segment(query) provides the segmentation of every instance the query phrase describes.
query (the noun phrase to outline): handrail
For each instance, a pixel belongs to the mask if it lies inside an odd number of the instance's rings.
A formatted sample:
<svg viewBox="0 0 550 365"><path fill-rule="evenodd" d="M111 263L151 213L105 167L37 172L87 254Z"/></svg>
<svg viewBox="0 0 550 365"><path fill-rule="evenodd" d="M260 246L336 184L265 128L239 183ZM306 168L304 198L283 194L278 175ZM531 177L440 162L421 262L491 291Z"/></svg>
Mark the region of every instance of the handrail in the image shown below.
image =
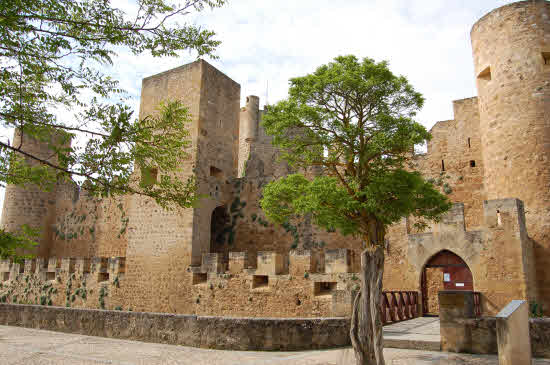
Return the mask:
<svg viewBox="0 0 550 365"><path fill-rule="evenodd" d="M382 298L380 307L382 323L383 325L402 321L418 317L419 312L418 309L418 292L412 291L384 291L382 294Z"/></svg>

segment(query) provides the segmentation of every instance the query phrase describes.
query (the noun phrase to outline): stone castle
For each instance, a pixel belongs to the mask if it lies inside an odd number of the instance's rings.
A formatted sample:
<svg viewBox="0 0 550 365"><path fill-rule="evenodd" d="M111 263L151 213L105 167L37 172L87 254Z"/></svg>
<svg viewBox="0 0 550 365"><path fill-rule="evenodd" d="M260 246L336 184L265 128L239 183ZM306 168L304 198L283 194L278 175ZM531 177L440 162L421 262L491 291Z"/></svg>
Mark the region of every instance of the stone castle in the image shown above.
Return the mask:
<svg viewBox="0 0 550 365"><path fill-rule="evenodd" d="M269 224L259 205L263 185L290 172L289 167L277 160L278 152L261 126L260 100L255 96L246 97L246 106L240 107L240 85L207 63L201 60L143 79L140 117L151 115L162 99L183 100L192 115L190 159L182 162L182 179L195 175L199 193L207 196L194 208L165 212L153 200L137 196L98 200L72 184L60 182L52 192L42 192L34 187L7 186L1 226L12 231L24 223L41 229L42 235L36 258L19 265L5 260L0 265L0 302L36 303L46 305L248 317L320 317L349 315L353 293L358 287L360 240L319 229L306 219L282 227ZM423 232L414 232L412 220L404 219L390 228L387 238L384 290L419 292L422 313L438 314L437 292L442 289L479 291L484 314L494 314L512 299L529 299L550 308L550 100L550 1L520 1L494 10L474 24L471 33L478 97L454 101L454 119L436 123L431 131L433 138L428 144L427 153L414 155L414 166L456 203L442 221ZM27 138L24 143L25 150L47 158L48 147Z"/></svg>

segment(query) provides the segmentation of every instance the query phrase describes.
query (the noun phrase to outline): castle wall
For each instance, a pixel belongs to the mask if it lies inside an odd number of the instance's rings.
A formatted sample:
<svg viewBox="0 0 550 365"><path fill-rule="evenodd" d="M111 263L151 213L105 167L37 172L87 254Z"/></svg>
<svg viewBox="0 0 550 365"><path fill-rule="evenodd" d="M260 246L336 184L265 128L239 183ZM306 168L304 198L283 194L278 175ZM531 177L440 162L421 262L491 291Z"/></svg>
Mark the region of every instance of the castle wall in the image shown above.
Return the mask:
<svg viewBox="0 0 550 365"><path fill-rule="evenodd" d="M413 164L414 169L420 171L426 179L430 180L443 193L447 194L452 202L464 202L466 218L465 223L468 229L476 229L481 226L483 211L482 201L486 199L483 180L484 174L484 163L481 155L482 145L480 138L478 101L476 97L453 101L454 119L436 123L430 132L433 138L428 142L427 153L422 155L416 155ZM409 226L409 233L413 233L413 228Z"/></svg>
<svg viewBox="0 0 550 365"><path fill-rule="evenodd" d="M183 100L191 115L189 157L181 162L181 170L174 174L182 181L194 176L201 198L194 208L163 210L151 199L135 196L113 199L94 199L71 183L59 183L54 194L8 186L2 224L11 227L23 223L45 228L40 255L52 258L47 265L40 261L26 263L29 269L4 263L0 268L6 298L21 295L32 302L31 288L36 301L41 298L40 289L47 285L47 300L62 306L65 299L77 306L92 308L100 301L99 294L90 302L76 298L67 283L92 282L90 294L118 278L115 295L105 300L107 308L131 307L135 310L208 315L273 317L348 315L353 291L357 286L362 240L317 228L308 216L281 226L270 224L259 206L263 188L269 182L294 172L288 165L278 159L279 153L262 126L258 98L250 95L244 108L239 109L240 85L202 60L143 79L140 116L153 115L160 101L171 99ZM550 3L536 0L516 3L494 10L473 26L472 35L479 97L453 101L454 119L435 123L426 153L414 155L410 168L418 170L455 204L441 222L430 225L424 233L416 231L413 218L405 218L388 229L383 290L421 291L421 277L428 259L445 249L462 257L473 274L474 290L481 292L485 315L497 312L511 299L541 300L547 309L550 304L550 287L545 284L550 275L550 171L548 167L550 136L548 116ZM127 257L123 272L108 271L105 258L94 258L102 270L85 272L70 267L86 267L86 261L71 261L68 257L108 257ZM45 144L27 147L45 155ZM70 296L51 296L50 286ZM431 277L434 290L441 278ZM310 177L321 172L313 169L305 174ZM33 272L34 287L27 284ZM141 176L138 165L134 177Z"/></svg>
<svg viewBox="0 0 550 365"><path fill-rule="evenodd" d="M522 201L515 199L485 201L483 207L483 227L479 230L465 230L464 204L455 204L434 230L416 234L404 235L406 228L406 222L393 226L388 235L388 245L385 263L384 282L384 290L416 290L422 293L421 282L421 275L428 260L442 250L448 250L460 256L466 263L473 274L474 290L482 293L483 313L489 315L497 313L513 298L526 299L533 299L532 265L533 251L532 244L527 235Z"/></svg>
<svg viewBox="0 0 550 365"><path fill-rule="evenodd" d="M55 219L52 229L52 243L49 256L56 257L126 257L127 239L127 232L129 220L128 211L128 196L118 196L114 198L100 198L89 195L85 189L80 189L74 182L68 182L57 185Z"/></svg>
<svg viewBox="0 0 550 365"><path fill-rule="evenodd" d="M517 197L525 202L527 229L534 242L540 298L546 307L550 307L550 287L547 283L550 276L550 115L550 61L550 2L537 0L513 3L494 10L478 21L472 28L471 35L474 61L480 104L481 124L481 140L484 146L483 153L487 198L494 199Z"/></svg>

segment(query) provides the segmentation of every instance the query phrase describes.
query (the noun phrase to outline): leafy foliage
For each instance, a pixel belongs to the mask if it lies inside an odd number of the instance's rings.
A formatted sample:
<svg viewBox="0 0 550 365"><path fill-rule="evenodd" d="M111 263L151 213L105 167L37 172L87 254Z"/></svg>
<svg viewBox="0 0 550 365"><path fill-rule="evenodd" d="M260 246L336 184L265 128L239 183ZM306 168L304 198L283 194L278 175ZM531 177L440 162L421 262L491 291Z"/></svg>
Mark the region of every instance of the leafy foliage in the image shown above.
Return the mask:
<svg viewBox="0 0 550 365"><path fill-rule="evenodd" d="M417 111L422 107L424 99L408 82L405 77L392 75L386 62L377 63L367 58L360 60L353 56L340 56L327 65L320 66L313 74L290 79L289 98L271 106L262 121L267 133L273 136L273 143L281 148L282 156L292 167L306 169L313 166L323 166L323 175L309 179L301 174L289 175L267 185L264 189L261 204L268 218L278 223L284 223L297 216L311 215L314 222L328 230L338 229L343 234L354 234L363 237L369 246L380 246L384 244L384 234L386 227L406 216L412 215L419 218L419 225L425 225L425 220L437 220L451 206L446 197L440 193L417 172L406 170L414 145L432 138L425 128L414 120Z"/></svg>
<svg viewBox="0 0 550 365"><path fill-rule="evenodd" d="M138 0L135 15L131 16L108 0L15 0L0 2L0 129L4 134L0 139L0 184L35 184L44 189L50 189L61 178L80 177L87 180L85 187L98 196L133 193L151 197L164 207L190 207L194 198L194 180L183 181L177 178L177 168L187 156L185 149L189 142L187 127L189 116L187 108L179 102L169 101L159 106L158 114L137 121L125 101L126 95L118 83L104 72L105 66L112 66L118 52L125 49L136 55L148 53L156 57L175 56L182 50L193 50L200 56L211 55L220 42L214 39L214 33L196 26L176 22L192 12L223 5L226 0L182 0L175 4L162 0ZM137 169L157 169L160 178L152 184L139 184L138 178L132 179L134 162ZM23 146L34 139L48 145L52 153L48 156L27 152ZM23 132L19 141L10 141L9 131L14 129ZM70 140L87 141L83 147L71 146Z"/></svg>
<svg viewBox="0 0 550 365"><path fill-rule="evenodd" d="M38 231L26 225L23 225L18 233L13 233L7 232L0 228L0 259L12 259L17 263L23 263L25 259L33 257L29 252L37 245Z"/></svg>

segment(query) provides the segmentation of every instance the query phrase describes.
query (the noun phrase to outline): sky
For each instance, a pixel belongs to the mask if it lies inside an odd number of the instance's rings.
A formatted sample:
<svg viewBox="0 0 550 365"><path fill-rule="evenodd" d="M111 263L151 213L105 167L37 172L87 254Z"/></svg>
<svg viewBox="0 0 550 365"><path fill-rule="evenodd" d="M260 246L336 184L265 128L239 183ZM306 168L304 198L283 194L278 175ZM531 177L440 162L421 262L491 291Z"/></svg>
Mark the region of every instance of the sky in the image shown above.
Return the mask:
<svg viewBox="0 0 550 365"><path fill-rule="evenodd" d="M180 19L180 23L189 22L214 31L222 43L215 53L220 58L216 60L205 57L207 61L241 85L241 104L249 94L260 96L260 104L273 103L286 97L290 78L313 72L318 66L328 63L336 56L352 54L360 58L368 57L378 61L387 60L393 73L405 76L417 91L421 92L427 101L416 119L430 129L437 121L453 119L452 101L476 95L469 33L473 24L492 9L515 1L509 0L308 0L230 0L221 8L204 10ZM136 56L128 52L121 52L112 66L104 70L120 81L130 97L129 102L137 113L142 78L194 61L197 55L186 51L176 58L154 58L148 55ZM113 4L131 12L135 7L134 0L113 0ZM0 188L0 207L5 193Z"/></svg>

